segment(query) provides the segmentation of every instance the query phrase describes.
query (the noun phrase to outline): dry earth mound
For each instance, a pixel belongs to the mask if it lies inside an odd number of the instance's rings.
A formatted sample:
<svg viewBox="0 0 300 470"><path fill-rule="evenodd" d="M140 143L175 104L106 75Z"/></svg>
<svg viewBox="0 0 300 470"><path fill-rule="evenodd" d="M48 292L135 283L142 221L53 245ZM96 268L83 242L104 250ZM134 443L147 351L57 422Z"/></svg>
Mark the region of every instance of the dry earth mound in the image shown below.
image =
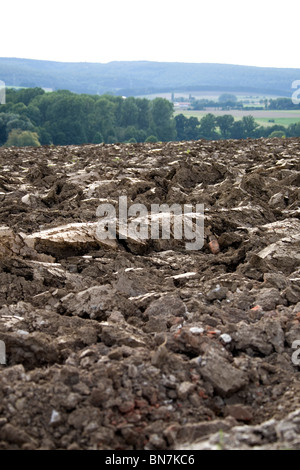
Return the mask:
<svg viewBox="0 0 300 470"><path fill-rule="evenodd" d="M0 365L0 449L112 449L247 448L300 448L299 390L300 294L300 139L261 140L177 142L158 144L90 145L84 146L0 149L0 359L6 357L6 365ZM185 240L122 238L118 227L116 240L99 240L96 233L98 204L113 204L117 210L121 196L127 196L129 204L143 204L149 211L152 204L204 204L204 246L198 250L186 250Z"/></svg>

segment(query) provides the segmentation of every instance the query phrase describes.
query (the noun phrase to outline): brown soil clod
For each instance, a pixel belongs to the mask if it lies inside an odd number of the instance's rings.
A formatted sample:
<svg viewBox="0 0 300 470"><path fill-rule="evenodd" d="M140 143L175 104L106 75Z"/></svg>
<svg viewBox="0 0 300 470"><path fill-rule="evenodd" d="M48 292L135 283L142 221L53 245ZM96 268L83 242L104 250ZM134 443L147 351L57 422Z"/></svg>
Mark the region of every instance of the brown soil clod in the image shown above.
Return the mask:
<svg viewBox="0 0 300 470"><path fill-rule="evenodd" d="M300 449L299 406L300 378L300 188L300 139L250 140L243 141L204 141L137 144L90 145L63 147L20 148L17 153L8 148L0 148L0 349L0 449L116 449L133 450L231 448ZM127 196L128 205L142 204L149 212L152 204L204 204L204 243L201 249L187 250L186 240L175 236L176 215L171 219L170 239L146 238L132 233L124 240L124 228L118 220L115 239L99 239L97 209L100 204L113 204L117 215L121 196ZM157 222L157 215L137 214L139 225Z"/></svg>

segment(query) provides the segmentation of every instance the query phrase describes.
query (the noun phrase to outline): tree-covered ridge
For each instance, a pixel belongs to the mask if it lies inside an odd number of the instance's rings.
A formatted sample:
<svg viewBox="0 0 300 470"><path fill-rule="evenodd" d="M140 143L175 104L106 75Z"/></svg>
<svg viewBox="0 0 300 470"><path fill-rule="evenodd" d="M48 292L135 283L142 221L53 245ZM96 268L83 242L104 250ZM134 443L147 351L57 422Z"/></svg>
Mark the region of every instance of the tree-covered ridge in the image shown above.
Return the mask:
<svg viewBox="0 0 300 470"><path fill-rule="evenodd" d="M251 92L281 96L291 96L292 92L291 86L294 81L300 78L300 69L288 69L220 64L198 63L152 62L144 61L112 62L106 64L96 63L70 63L13 58L0 58L0 79L9 86L22 87L36 87L51 88L52 90L67 89L77 93L99 94L112 93L116 95L136 96L152 93L197 90L238 92Z"/></svg>
<svg viewBox="0 0 300 470"><path fill-rule="evenodd" d="M287 128L277 125L266 127L259 126L252 116L245 116L242 120L236 121L230 114L216 117L212 114L207 114L200 120L195 117L188 118L181 114L173 117L173 103L163 98L157 98L153 100L130 97L126 99L120 96L76 94L65 90L54 92L46 92L40 88L26 88L18 90L12 89L7 89L6 104L0 105L0 145L14 146L37 145L76 145L88 143L102 143L189 140L208 139L208 140L256 138L274 136L300 136L300 123L291 125Z"/></svg>

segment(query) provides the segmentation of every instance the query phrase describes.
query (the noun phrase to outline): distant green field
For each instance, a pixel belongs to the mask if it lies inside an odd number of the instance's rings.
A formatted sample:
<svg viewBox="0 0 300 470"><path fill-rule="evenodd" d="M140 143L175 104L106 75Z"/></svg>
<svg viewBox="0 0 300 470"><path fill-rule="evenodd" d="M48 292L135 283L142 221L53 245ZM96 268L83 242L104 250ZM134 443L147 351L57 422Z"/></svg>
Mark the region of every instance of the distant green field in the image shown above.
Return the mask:
<svg viewBox="0 0 300 470"><path fill-rule="evenodd" d="M291 117L287 118L257 118L254 120L260 125L265 127L275 125L275 124L287 127L292 124L294 124L300 122L300 117L296 118L292 118ZM269 123L270 119L274 120L274 122L270 122Z"/></svg>
<svg viewBox="0 0 300 470"><path fill-rule="evenodd" d="M237 110L225 111L218 111L210 110L204 111L182 110L176 110L174 115L183 114L188 118L193 116L201 120L203 116L207 115L209 113L213 114L217 116L228 114L234 116L235 120L240 120L245 116L252 115L255 119L258 124L265 127L275 125L275 124L280 125L287 127L292 124L300 122L300 110L294 111L273 111L269 110L257 111L258 110L250 111L241 111Z"/></svg>

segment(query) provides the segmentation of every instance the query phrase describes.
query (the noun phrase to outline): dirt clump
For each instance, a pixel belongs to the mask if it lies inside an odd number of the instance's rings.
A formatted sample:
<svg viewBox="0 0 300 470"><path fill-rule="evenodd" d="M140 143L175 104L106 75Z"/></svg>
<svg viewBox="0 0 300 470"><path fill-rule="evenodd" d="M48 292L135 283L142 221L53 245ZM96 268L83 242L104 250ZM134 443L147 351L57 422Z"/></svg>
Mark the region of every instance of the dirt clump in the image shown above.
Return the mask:
<svg viewBox="0 0 300 470"><path fill-rule="evenodd" d="M0 366L0 449L83 449L142 450L229 448L299 448L300 336L300 139L248 140L241 141L202 141L138 144L86 145L82 146L0 149L0 346L5 348L5 359ZM135 221L141 229L164 224L170 231L170 237L142 237L139 231L131 231L124 238L124 227L117 217L125 195L129 207L135 204L147 213L129 213L129 222ZM202 245L186 249L192 241L186 230L178 237L178 219L195 231L195 206L204 204ZM99 206L115 207L115 238L99 238ZM154 205L189 205L184 215L150 212Z"/></svg>

